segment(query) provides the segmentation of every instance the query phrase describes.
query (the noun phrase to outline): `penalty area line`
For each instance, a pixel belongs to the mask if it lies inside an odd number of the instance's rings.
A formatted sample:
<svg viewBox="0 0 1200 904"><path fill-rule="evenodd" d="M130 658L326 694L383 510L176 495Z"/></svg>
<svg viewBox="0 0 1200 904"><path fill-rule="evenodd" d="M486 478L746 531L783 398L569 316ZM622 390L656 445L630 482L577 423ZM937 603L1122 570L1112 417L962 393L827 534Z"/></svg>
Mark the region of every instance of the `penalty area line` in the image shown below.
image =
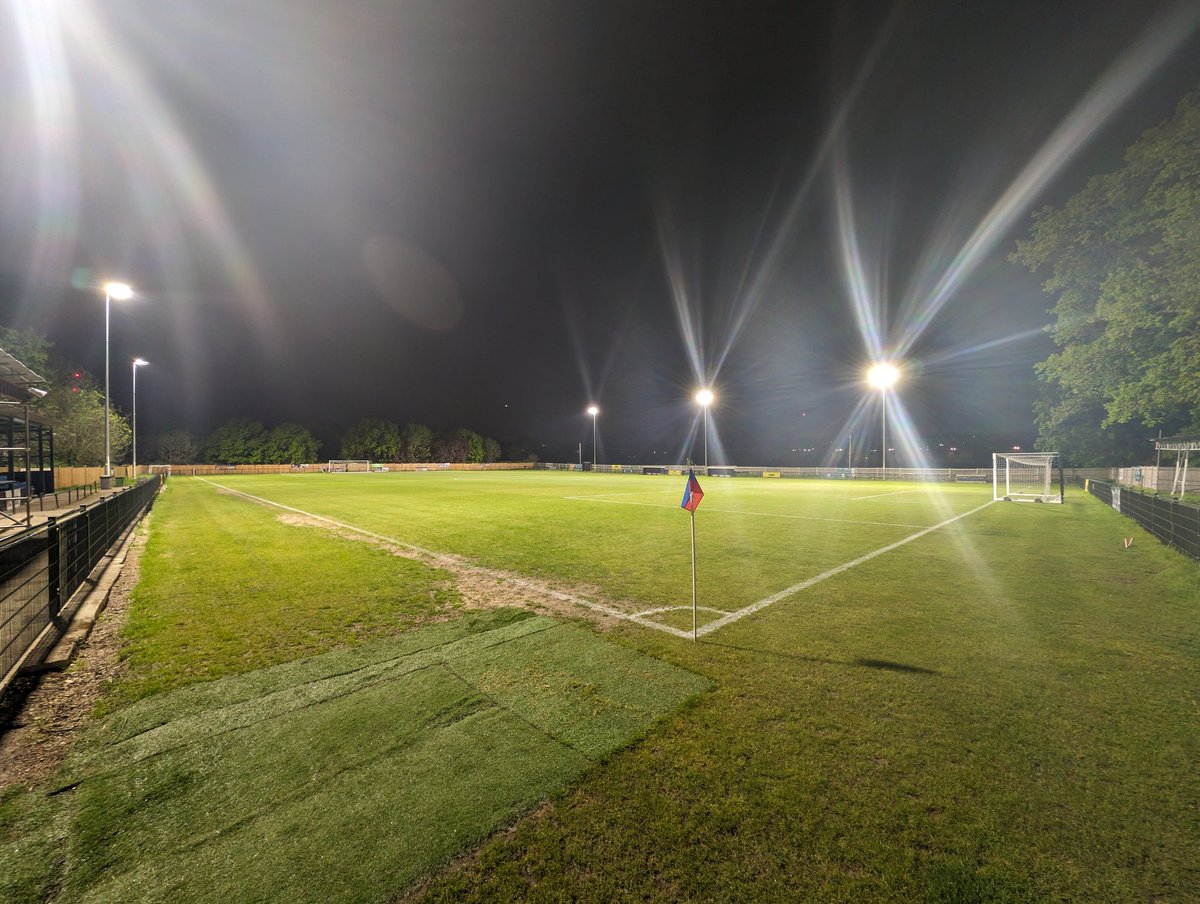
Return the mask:
<svg viewBox="0 0 1200 904"><path fill-rule="evenodd" d="M457 555L436 552L344 522L231 488L202 477L196 477L201 481L229 493L270 506L288 511L407 550L433 563L492 578L543 595L599 612L611 617L632 622L686 639L692 639L691 632L664 625L638 614L632 615L602 604L576 596L513 574L476 565Z"/></svg>
<svg viewBox="0 0 1200 904"><path fill-rule="evenodd" d="M921 538L930 533L976 513L992 504L995 500L990 500L983 505L916 532L900 540L877 549L785 589L716 620L697 630L697 636L703 636L726 626L827 579L847 571L872 559Z"/></svg>

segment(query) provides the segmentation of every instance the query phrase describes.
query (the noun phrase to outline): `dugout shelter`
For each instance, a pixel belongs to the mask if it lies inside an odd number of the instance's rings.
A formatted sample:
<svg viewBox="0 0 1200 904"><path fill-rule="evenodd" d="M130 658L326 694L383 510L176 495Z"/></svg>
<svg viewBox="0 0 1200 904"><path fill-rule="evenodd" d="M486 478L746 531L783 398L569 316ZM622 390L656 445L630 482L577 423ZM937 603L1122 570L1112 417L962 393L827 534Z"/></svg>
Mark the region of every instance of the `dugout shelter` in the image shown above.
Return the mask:
<svg viewBox="0 0 1200 904"><path fill-rule="evenodd" d="M31 497L54 491L54 445L53 426L46 417L30 413L30 405L46 395L46 380L7 352L0 348L0 529L13 524L29 522Z"/></svg>

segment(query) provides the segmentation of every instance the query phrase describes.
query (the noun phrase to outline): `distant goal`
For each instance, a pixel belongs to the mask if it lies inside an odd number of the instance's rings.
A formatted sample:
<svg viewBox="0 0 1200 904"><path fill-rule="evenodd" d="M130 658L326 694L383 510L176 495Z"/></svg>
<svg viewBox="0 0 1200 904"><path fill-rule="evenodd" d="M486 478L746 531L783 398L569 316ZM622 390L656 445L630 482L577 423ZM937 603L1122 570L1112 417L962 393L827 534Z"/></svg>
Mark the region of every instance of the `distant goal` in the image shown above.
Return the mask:
<svg viewBox="0 0 1200 904"><path fill-rule="evenodd" d="M1064 479L1060 455L1056 452L1006 452L993 454L993 500L1000 501L1062 503L1064 494Z"/></svg>
<svg viewBox="0 0 1200 904"><path fill-rule="evenodd" d="M366 460L329 460L326 470L330 473L371 472L371 462Z"/></svg>

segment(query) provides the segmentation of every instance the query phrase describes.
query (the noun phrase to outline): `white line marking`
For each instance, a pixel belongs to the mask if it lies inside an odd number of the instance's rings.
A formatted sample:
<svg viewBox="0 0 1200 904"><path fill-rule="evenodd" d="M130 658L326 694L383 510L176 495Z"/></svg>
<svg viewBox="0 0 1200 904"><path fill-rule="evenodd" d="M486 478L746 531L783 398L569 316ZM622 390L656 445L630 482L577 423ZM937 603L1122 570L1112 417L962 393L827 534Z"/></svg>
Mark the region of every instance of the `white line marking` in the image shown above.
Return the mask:
<svg viewBox="0 0 1200 904"><path fill-rule="evenodd" d="M856 501L868 499L879 498L887 496L919 492L922 490L912 489L896 491L880 494L876 494L857 497L851 497L851 501Z"/></svg>
<svg viewBox="0 0 1200 904"><path fill-rule="evenodd" d="M787 518L791 519L835 523L855 524L892 527L920 528L926 526L919 524L899 523L830 518L797 515L784 513L769 513L739 510L729 510L705 506L704 511L744 515ZM667 508L678 508L678 504L666 503L646 503L581 496L567 496L563 499L576 501L601 502L612 504Z"/></svg>
<svg viewBox="0 0 1200 904"><path fill-rule="evenodd" d="M642 617L668 612L682 610L691 611L692 607L689 605L678 605L655 608L637 613L635 614ZM702 606L697 606L697 610L716 613L723 615L729 614L726 611L710 607Z"/></svg>
<svg viewBox="0 0 1200 904"><path fill-rule="evenodd" d="M920 538L940 528L972 515L994 503L989 501L983 505L934 525L923 529L902 539L835 567L725 616L699 629L698 636L710 633L816 584Z"/></svg>
<svg viewBox="0 0 1200 904"><path fill-rule="evenodd" d="M409 550L435 563L443 563L465 571L490 577L545 595L603 613L611 617L630 621L686 639L692 639L691 632L663 625L638 615L630 615L615 609L506 572L486 568L473 564L458 556L446 553L439 553L343 522L264 498L233 489L202 477L195 478L235 495L299 514Z"/></svg>

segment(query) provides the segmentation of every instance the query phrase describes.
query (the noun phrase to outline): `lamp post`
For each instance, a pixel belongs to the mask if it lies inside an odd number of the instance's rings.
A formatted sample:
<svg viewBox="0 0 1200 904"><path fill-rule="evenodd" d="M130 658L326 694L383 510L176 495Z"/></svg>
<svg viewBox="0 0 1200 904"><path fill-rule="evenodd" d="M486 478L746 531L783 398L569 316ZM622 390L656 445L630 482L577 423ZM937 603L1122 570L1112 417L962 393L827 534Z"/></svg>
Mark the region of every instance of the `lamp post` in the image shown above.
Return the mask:
<svg viewBox="0 0 1200 904"><path fill-rule="evenodd" d="M111 300L125 300L133 296L133 291L129 285L117 282L108 282L104 284L105 294L105 412L104 427L105 465L101 480L101 488L110 488L112 479L110 435L110 317Z"/></svg>
<svg viewBox="0 0 1200 904"><path fill-rule="evenodd" d="M136 485L137 477L137 454L136 456L137 442L136 405L136 379L138 367L147 366L149 362L139 357L132 360L132 458L133 478Z"/></svg>
<svg viewBox="0 0 1200 904"><path fill-rule="evenodd" d="M586 412L593 417L593 470L595 470L598 463L596 451L597 449L597 417L600 409L595 405L591 405Z"/></svg>
<svg viewBox="0 0 1200 904"><path fill-rule="evenodd" d="M867 375L868 382L872 387L881 390L882 411L881 415L882 425L882 465L886 476L887 435L886 431L887 423L886 398L888 389L895 385L900 375L898 368L891 363L878 363L871 367Z"/></svg>
<svg viewBox="0 0 1200 904"><path fill-rule="evenodd" d="M702 406L703 410L704 455L704 469L706 476L708 471L707 440L708 426L707 428L708 416L708 409L714 398L713 393L707 387L697 392L695 398L696 402Z"/></svg>

